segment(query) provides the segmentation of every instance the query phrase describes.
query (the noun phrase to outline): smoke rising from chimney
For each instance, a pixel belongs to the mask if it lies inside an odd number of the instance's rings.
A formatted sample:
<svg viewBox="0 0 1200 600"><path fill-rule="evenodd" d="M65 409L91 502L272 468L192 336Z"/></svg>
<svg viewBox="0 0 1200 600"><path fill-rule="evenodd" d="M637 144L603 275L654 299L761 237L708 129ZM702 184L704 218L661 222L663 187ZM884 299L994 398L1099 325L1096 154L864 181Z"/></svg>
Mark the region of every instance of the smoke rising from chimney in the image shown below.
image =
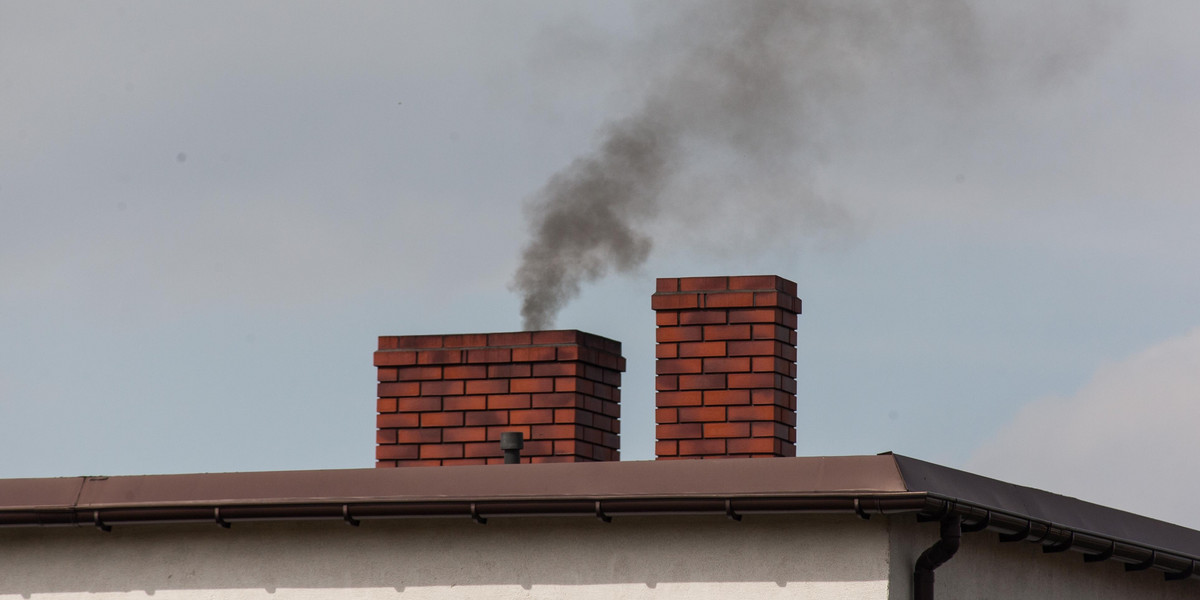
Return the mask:
<svg viewBox="0 0 1200 600"><path fill-rule="evenodd" d="M910 106L968 113L1015 88L1031 90L1068 74L1093 52L1081 39L1096 32L1076 26L1074 39L1044 20L1038 22L1048 41L1017 47L1011 43L1018 29L1028 38L1028 23L981 16L963 0L844 2L838 0L691 2L633 56L644 99L632 113L601 128L598 146L551 177L528 205L532 238L525 248L512 285L523 296L522 313L526 330L552 327L557 312L580 293L582 285L612 273L632 273L650 257L654 233L666 220L684 220L732 234L736 229L787 231L787 237L820 231L850 220L848 208L829 201L811 184L815 171L848 143L869 143L872 134L854 128L864 112L902 113ZM1081 22L1079 11L1059 10L1058 21Z"/></svg>
<svg viewBox="0 0 1200 600"><path fill-rule="evenodd" d="M669 170L668 163L675 146L674 133L668 128L654 124L648 112L631 119L611 125L602 146L590 155L579 159L553 177L542 190L543 200L537 208L535 241L524 250L522 265L516 273L515 286L525 294L522 309L525 330L548 329L560 308L579 293L581 283L601 278L611 269L624 272L634 269L648 258L652 246L650 238L634 226L639 219L653 217Z"/></svg>

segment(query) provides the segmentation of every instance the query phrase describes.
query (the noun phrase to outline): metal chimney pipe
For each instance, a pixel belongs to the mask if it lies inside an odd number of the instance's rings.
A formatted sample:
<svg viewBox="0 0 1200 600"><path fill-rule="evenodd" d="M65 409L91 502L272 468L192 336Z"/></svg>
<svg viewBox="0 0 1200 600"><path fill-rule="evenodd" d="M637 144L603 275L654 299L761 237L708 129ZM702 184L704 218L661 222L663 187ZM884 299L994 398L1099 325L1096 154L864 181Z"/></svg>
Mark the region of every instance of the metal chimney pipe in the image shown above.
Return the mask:
<svg viewBox="0 0 1200 600"><path fill-rule="evenodd" d="M504 454L504 464L516 464L520 463L520 451L523 447L523 432L502 432L500 435L500 447Z"/></svg>

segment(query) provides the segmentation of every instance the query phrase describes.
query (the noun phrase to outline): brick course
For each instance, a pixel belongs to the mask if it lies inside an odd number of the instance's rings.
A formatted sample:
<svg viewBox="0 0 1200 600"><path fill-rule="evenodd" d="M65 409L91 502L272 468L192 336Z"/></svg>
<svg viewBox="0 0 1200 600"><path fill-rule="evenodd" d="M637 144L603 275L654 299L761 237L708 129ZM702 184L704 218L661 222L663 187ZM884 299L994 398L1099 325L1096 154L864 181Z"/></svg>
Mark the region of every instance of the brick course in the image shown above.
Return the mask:
<svg viewBox="0 0 1200 600"><path fill-rule="evenodd" d="M520 431L526 439L521 462L574 462L619 459L620 377L625 368L620 342L575 330L412 336L381 336L373 359L378 372L376 467L384 467L503 463L498 441L501 432Z"/></svg>
<svg viewBox="0 0 1200 600"><path fill-rule="evenodd" d="M776 276L659 278L651 307L657 312L656 452L658 459L795 456L796 326L801 307L795 283Z"/></svg>

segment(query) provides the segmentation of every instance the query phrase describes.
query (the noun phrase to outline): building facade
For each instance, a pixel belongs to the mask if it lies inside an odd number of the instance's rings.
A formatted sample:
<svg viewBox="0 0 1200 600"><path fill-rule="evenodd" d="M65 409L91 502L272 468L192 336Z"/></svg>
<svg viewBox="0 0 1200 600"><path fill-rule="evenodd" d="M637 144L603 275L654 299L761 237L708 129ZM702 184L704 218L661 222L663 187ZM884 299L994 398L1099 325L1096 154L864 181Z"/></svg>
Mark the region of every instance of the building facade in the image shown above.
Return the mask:
<svg viewBox="0 0 1200 600"><path fill-rule="evenodd" d="M660 279L651 303L657 315L657 461L619 461L621 344L576 330L381 337L374 361L378 374L376 465L375 469L0 480L0 599L162 598L166 600L277 598L319 599L798 598L884 600L1062 598L1091 600L1200 598L1200 532L1036 489L1026 488L902 456L795 457L796 318L801 308L794 283L774 276Z"/></svg>

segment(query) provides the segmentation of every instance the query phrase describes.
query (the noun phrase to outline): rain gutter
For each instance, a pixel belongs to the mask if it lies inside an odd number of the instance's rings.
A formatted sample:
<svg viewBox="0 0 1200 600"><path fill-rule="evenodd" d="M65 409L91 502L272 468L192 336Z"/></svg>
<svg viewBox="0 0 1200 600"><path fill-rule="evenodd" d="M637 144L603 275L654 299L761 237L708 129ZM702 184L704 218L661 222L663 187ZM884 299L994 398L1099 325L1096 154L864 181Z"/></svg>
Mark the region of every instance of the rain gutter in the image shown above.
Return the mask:
<svg viewBox="0 0 1200 600"><path fill-rule="evenodd" d="M298 503L259 503L253 502L144 505L73 506L41 509L0 511L0 527L45 526L95 526L103 530L116 526L162 523L215 523L225 526L240 522L294 520L343 520L352 524L368 519L458 517L483 522L492 517L590 516L607 520L619 516L652 515L724 515L737 520L744 514L853 513L865 518L872 514L915 513L927 506L926 493L816 494L773 496L663 497L625 498L489 498L441 500L334 500Z"/></svg>
<svg viewBox="0 0 1200 600"><path fill-rule="evenodd" d="M1164 578L1169 581L1182 580L1200 576L1200 557L1161 547L1067 525L969 501L928 492L927 497L928 506L917 516L922 521L944 521L950 518L961 518L961 533L970 533L988 530L999 533L999 542L1006 543L1026 541L1041 544L1043 553L1057 553L1069 550L1082 553L1085 562L1090 563L1112 560L1123 563L1126 571L1140 571L1153 568L1164 572Z"/></svg>

